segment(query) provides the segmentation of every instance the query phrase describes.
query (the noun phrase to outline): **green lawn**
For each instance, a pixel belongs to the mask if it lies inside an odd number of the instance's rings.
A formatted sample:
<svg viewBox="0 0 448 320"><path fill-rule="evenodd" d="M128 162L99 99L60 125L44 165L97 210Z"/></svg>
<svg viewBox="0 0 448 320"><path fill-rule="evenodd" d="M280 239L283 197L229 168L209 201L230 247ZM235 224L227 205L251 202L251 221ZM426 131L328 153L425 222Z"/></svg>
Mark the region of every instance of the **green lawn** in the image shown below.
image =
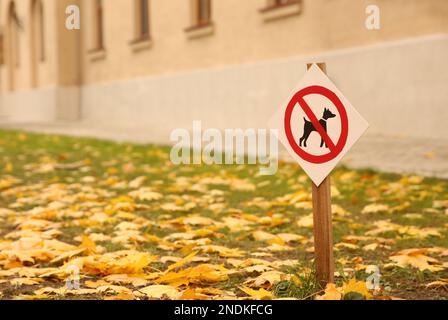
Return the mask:
<svg viewBox="0 0 448 320"><path fill-rule="evenodd" d="M160 298L262 298L291 297L312 299L322 294L313 277L313 267L310 181L296 163L281 163L275 176L258 176L258 166L242 165L207 165L175 166L169 160L169 147L110 142L97 140L0 130L0 297L4 299L23 298L35 299ZM370 170L353 170L338 167L332 174L335 254L338 288L355 278L359 281L366 279L369 266L377 266L381 272L380 289L373 292L374 298L445 299L448 295L448 271L448 180L380 173ZM63 292L69 264L77 264L81 271L81 289ZM111 252L124 252L125 258L107 254ZM176 266L172 264L189 255Z"/></svg>

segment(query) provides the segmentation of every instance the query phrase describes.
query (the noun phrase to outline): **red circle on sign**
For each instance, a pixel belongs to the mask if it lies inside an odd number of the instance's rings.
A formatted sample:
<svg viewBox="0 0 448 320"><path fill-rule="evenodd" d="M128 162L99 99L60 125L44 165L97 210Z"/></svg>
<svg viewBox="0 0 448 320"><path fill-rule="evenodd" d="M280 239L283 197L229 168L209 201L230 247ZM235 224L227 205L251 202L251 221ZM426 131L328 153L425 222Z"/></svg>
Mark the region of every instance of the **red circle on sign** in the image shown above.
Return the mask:
<svg viewBox="0 0 448 320"><path fill-rule="evenodd" d="M285 114L284 123L285 132L290 145L296 154L303 159L314 164L321 164L332 160L340 154L346 143L348 135L348 120L346 111L344 106L336 94L327 88L320 86L309 86L296 93L288 104ZM340 116L341 124L341 133L337 143L330 152L322 155L314 155L307 152L298 145L292 133L291 124L291 119L294 108L297 103L303 108L305 107L301 104L305 104L304 97L311 94L319 94L329 99L337 109Z"/></svg>

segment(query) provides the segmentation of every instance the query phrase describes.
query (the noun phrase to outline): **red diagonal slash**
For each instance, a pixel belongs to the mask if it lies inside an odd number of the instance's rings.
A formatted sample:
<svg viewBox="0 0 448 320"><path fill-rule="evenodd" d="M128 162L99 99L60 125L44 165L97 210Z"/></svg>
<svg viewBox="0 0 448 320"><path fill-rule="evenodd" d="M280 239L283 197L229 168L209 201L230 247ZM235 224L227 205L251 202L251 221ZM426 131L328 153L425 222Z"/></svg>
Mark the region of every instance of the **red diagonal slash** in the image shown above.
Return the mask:
<svg viewBox="0 0 448 320"><path fill-rule="evenodd" d="M318 132L329 148L332 152L335 148L335 146L331 139L328 135L324 128L322 126L317 118L314 114L309 106L306 102L303 97L298 97L298 102L302 108L305 113L312 123L314 127Z"/></svg>
<svg viewBox="0 0 448 320"><path fill-rule="evenodd" d="M348 120L347 113L344 106L336 94L330 90L322 86L314 85L302 89L296 93L290 101L285 111L284 122L284 128L287 139L292 149L301 159L314 164L321 164L332 160L340 154L345 146L348 135ZM291 119L294 109L298 104L308 117L322 138L330 149L328 153L320 155L315 155L307 152L299 146L295 140L291 125ZM341 132L336 144L336 146L321 125L312 111L308 104L304 101L304 97L311 94L317 94L328 98L336 108L339 114L341 123Z"/></svg>

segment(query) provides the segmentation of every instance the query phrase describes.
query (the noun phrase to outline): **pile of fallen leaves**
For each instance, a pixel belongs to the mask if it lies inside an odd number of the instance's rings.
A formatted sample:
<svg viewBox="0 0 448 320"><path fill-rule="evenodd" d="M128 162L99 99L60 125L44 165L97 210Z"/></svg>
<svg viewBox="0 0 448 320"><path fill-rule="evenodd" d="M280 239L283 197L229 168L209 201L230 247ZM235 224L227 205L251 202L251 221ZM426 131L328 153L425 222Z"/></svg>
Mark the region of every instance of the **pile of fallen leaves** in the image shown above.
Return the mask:
<svg viewBox="0 0 448 320"><path fill-rule="evenodd" d="M417 176L387 176L368 171L337 170L333 175L332 193L335 237L336 283L321 289L313 275L312 201L308 179L294 164L281 163L278 174L272 177L258 176L257 166L174 166L169 159L169 150L165 148L103 142L91 140L0 131L0 299L48 299L59 298L96 299L273 299L277 298L314 299L382 299L446 296L448 258L448 182L443 180L427 180ZM374 288L368 289L366 280L373 270L379 270L379 284Z"/></svg>

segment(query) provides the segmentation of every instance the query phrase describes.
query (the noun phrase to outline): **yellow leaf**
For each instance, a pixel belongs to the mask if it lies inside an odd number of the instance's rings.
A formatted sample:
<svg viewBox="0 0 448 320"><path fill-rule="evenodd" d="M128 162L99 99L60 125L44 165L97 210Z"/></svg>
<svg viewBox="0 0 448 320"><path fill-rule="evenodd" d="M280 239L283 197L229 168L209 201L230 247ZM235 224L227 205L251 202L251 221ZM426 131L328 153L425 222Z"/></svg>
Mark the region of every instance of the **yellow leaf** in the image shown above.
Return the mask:
<svg viewBox="0 0 448 320"><path fill-rule="evenodd" d="M165 274L155 281L159 283L164 284L169 284L175 286L187 285L190 283L195 283L202 284L203 282L210 283L219 282L228 280L228 270L222 266L216 265L206 264L202 264L197 266L190 268L185 269L178 272L169 272Z"/></svg>
<svg viewBox="0 0 448 320"><path fill-rule="evenodd" d="M217 253L222 257L230 258L235 257L242 257L244 252L239 249L235 248L233 249L222 246L214 245L207 245L205 246L201 246L202 251L205 253Z"/></svg>
<svg viewBox="0 0 448 320"><path fill-rule="evenodd" d="M96 245L94 241L88 236L86 235L82 235L82 241L79 247L80 249L82 248L86 249L87 254L95 254L96 252Z"/></svg>
<svg viewBox="0 0 448 320"><path fill-rule="evenodd" d="M440 264L440 263L437 259L424 255L428 250L426 249L406 249L408 250L403 250L392 256L389 258L397 265L404 268L410 266L414 267L422 271L427 269L431 271L439 271L444 269Z"/></svg>
<svg viewBox="0 0 448 320"><path fill-rule="evenodd" d="M289 280L290 276L286 275L286 274L279 271L269 271L262 274L255 278L246 280L244 283L252 287L266 287L271 288L274 284L283 280Z"/></svg>
<svg viewBox="0 0 448 320"><path fill-rule="evenodd" d="M289 251L294 249L294 248L285 244L283 245L277 244L275 243L271 245L262 249L264 251L276 252Z"/></svg>
<svg viewBox="0 0 448 320"><path fill-rule="evenodd" d="M13 164L10 162L9 162L5 164L4 169L5 172L10 173L13 171Z"/></svg>
<svg viewBox="0 0 448 320"><path fill-rule="evenodd" d="M191 262L198 252L199 251L194 251L196 252L193 252L179 261L175 263L174 263L167 268L167 271L170 271L180 267L190 262Z"/></svg>
<svg viewBox="0 0 448 320"><path fill-rule="evenodd" d="M368 292L367 286L365 281L358 281L354 278L351 278L348 283L344 283L342 290L343 294L345 295L351 292L355 292L360 294L366 298L367 299L373 298L372 297L372 296L369 291Z"/></svg>
<svg viewBox="0 0 448 320"><path fill-rule="evenodd" d="M269 266L265 265L256 265L254 266L250 266L243 269L245 272L250 273L257 272L255 273L260 273L268 271L273 270L273 268Z"/></svg>
<svg viewBox="0 0 448 320"><path fill-rule="evenodd" d="M39 278L16 278L10 280L11 285L15 286L30 285L36 285L44 281L43 279Z"/></svg>
<svg viewBox="0 0 448 320"><path fill-rule="evenodd" d="M135 189L141 187L141 186L147 178L146 176L140 176L136 178L129 182L129 187Z"/></svg>
<svg viewBox="0 0 448 320"><path fill-rule="evenodd" d="M104 285L106 286L101 286L97 288L96 287L96 292L97 292L101 294L120 294L122 293L131 294L131 290L126 287L122 286L110 285Z"/></svg>
<svg viewBox="0 0 448 320"><path fill-rule="evenodd" d="M180 300L206 300L210 299L210 297L204 294L197 292L197 289L189 288L183 292L181 298L180 296Z"/></svg>
<svg viewBox="0 0 448 320"><path fill-rule="evenodd" d="M341 300L342 296L342 294L336 287L334 283L328 283L325 289L325 291L323 295L319 296L316 297L316 300Z"/></svg>
<svg viewBox="0 0 448 320"><path fill-rule="evenodd" d="M313 218L312 214L306 216L301 218L297 221L297 225L300 227L312 228L313 226Z"/></svg>
<svg viewBox="0 0 448 320"><path fill-rule="evenodd" d="M129 274L138 274L143 273L143 269L152 262L156 261L156 257L150 255L146 253L138 252L127 252L127 255L123 257L113 261L109 261L108 268L107 269L107 273L112 274L120 273Z"/></svg>
<svg viewBox="0 0 448 320"><path fill-rule="evenodd" d="M355 250L359 248L358 245L350 243L340 242L335 245L335 247L339 249L342 248L350 249L351 250Z"/></svg>
<svg viewBox="0 0 448 320"><path fill-rule="evenodd" d="M148 282L144 277L144 275L136 275L118 274L115 274L107 276L103 279L111 283L121 285L131 285L135 287L139 287L144 286L148 284Z"/></svg>
<svg viewBox="0 0 448 320"><path fill-rule="evenodd" d="M91 288L95 289L102 286L110 285L111 284L106 281L102 280L93 281L87 280L89 281L85 281L84 285L89 288Z"/></svg>
<svg viewBox="0 0 448 320"><path fill-rule="evenodd" d="M112 296L108 296L103 299L105 300L135 300L136 298L133 294L125 293L119 293L119 294Z"/></svg>
<svg viewBox="0 0 448 320"><path fill-rule="evenodd" d="M196 216L193 216L183 219L183 223L189 225L210 225L214 223L215 222L211 219L206 217Z"/></svg>
<svg viewBox="0 0 448 320"><path fill-rule="evenodd" d="M283 241L288 242L295 242L302 241L306 238L305 237L300 235L288 233L281 233L276 236L280 237Z"/></svg>
<svg viewBox="0 0 448 320"><path fill-rule="evenodd" d="M143 294L148 297L153 298L160 299L166 296L170 299L175 299L179 298L180 294L180 293L175 287L166 285L152 285L138 290L138 292Z"/></svg>
<svg viewBox="0 0 448 320"><path fill-rule="evenodd" d="M426 287L431 288L438 288L442 287L444 288L448 288L448 279L440 279L440 280L432 282L426 285Z"/></svg>
<svg viewBox="0 0 448 320"><path fill-rule="evenodd" d="M370 243L372 244L365 245L363 248L364 251L372 251L376 250L379 245L378 243Z"/></svg>
<svg viewBox="0 0 448 320"><path fill-rule="evenodd" d="M163 198L163 195L159 193L155 192L150 188L146 187L144 187L137 190L130 192L129 195L133 198L135 198L142 201L154 201Z"/></svg>
<svg viewBox="0 0 448 320"><path fill-rule="evenodd" d="M245 286L239 286L238 288L247 294L251 297L257 299L257 300L266 299L271 299L273 298L272 293L262 288L257 290L255 290Z"/></svg>
<svg viewBox="0 0 448 320"><path fill-rule="evenodd" d="M384 212L389 210L389 206L384 204L369 204L362 209L361 213L365 214L370 213Z"/></svg>
<svg viewBox="0 0 448 320"><path fill-rule="evenodd" d="M256 231L252 233L253 238L257 241L264 241L271 244L278 244L282 245L286 242L284 240L277 236L263 231Z"/></svg>

